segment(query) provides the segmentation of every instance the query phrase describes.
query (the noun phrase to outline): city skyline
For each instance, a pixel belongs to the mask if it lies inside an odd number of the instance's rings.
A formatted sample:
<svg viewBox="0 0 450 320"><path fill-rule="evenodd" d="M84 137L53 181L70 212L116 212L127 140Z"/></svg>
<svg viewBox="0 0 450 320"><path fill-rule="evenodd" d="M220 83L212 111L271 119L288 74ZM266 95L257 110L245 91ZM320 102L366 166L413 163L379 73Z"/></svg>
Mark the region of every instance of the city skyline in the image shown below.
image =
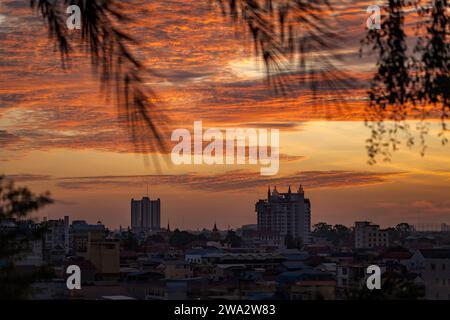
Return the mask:
<svg viewBox="0 0 450 320"><path fill-rule="evenodd" d="M198 226L194 228L184 227L184 220L180 223L174 222L169 219L165 220L161 217L161 213L158 209L158 213L159 228L155 228L153 231L164 230L171 224L170 230L196 231L207 230L212 230L218 226L219 231L235 230L247 225L258 225L258 203L265 202L267 205L267 200L272 198L276 191L277 195L274 197L285 197L291 193L291 185L287 187L286 193L278 192L276 184L271 192L268 185L267 198L256 200L255 220L239 225L222 224L215 219L211 220L211 224L206 223L202 226ZM137 227L133 228L134 207L133 203L149 200L149 203L157 202L159 210L161 201L159 197L157 200L150 200L147 190L147 194L142 196L142 200L137 200L131 199L131 217L129 213L129 224L122 225L110 228L111 230L128 229L138 233L145 229L141 225L136 219L135 222ZM448 231L450 225L443 221L439 221L416 223L406 220L402 220L395 224L405 223L412 225L418 231ZM311 207L310 200L305 198L308 204L308 214L310 226L320 223L330 223L329 221L314 219L314 215L311 212ZM355 222L359 221L363 223L370 222L368 223L377 222L375 219L363 219L361 220L355 220L346 224L338 221L331 224L339 225L343 225L351 228ZM47 216L40 216L41 221L65 221L65 219L71 217L67 215L53 217ZM96 222L108 227L99 216ZM90 220L85 220L72 217L71 221L85 221L90 222ZM304 192L301 184L297 192ZM150 211L146 214L150 217L154 214ZM385 228L394 226L394 223L390 225L384 225ZM151 225L147 227L148 231L152 231ZM144 214L140 209L139 211L141 216ZM139 203L139 209L142 207ZM379 227L380 223L375 226Z"/></svg>
<svg viewBox="0 0 450 320"><path fill-rule="evenodd" d="M1 296L9 299L108 300L138 299L153 300L254 300L276 299L289 300L352 300L356 298L372 299L447 300L450 296L450 225L442 225L440 230L419 230L405 222L384 230L369 221L354 221L354 227L318 223L311 228L312 204L301 185L293 192L290 185L285 193L267 188L267 198L256 201L257 225L244 225L234 231L229 228L222 233L215 222L212 229L194 233L181 230L161 229L154 222L160 219L160 199L151 201L149 197L130 201L130 216L133 228L110 230L100 221L94 224L64 216L64 219L35 221L29 213L51 203L51 199L44 195L37 196L26 188L18 188L0 176L0 236L3 244L2 267L7 272L0 272ZM23 282L9 281L30 272L33 277Z"/></svg>

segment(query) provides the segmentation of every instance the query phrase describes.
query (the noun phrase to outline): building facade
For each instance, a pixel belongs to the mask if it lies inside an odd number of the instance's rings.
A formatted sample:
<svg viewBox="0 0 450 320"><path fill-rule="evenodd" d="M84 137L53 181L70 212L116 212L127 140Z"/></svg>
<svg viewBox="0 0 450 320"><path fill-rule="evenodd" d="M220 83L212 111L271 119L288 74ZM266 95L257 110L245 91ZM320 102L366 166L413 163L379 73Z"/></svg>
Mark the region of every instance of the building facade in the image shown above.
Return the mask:
<svg viewBox="0 0 450 320"><path fill-rule="evenodd" d="M430 300L450 300L450 249L422 249L416 251L410 259L404 263L409 270L419 275L425 286L425 299Z"/></svg>
<svg viewBox="0 0 450 320"><path fill-rule="evenodd" d="M133 232L143 232L156 231L160 229L160 199L152 200L148 197L143 197L142 200L137 200L131 199L131 228Z"/></svg>
<svg viewBox="0 0 450 320"><path fill-rule="evenodd" d="M69 222L69 217L64 215L64 219L52 220L48 220L44 219L44 224L46 227L46 232L44 236L44 245L45 257L47 261L53 263L64 259L65 255L69 253L70 249Z"/></svg>
<svg viewBox="0 0 450 320"><path fill-rule="evenodd" d="M71 246L73 253L77 255L80 252L87 252L88 248L89 239L103 239L106 235L107 231L104 225L100 223L94 224L89 224L83 220L74 220L70 227L70 240Z"/></svg>
<svg viewBox="0 0 450 320"><path fill-rule="evenodd" d="M362 221L358 222L355 222L355 249L366 249L384 247L389 247L389 240L388 231L380 229L379 225L375 225L370 222L366 221Z"/></svg>
<svg viewBox="0 0 450 320"><path fill-rule="evenodd" d="M276 188L271 192L269 187L267 199L258 201L255 206L255 210L257 214L257 221L258 231L261 240L265 241L270 244L280 246L284 245L285 239L289 236L293 239L301 238L304 244L310 244L311 214L311 204L309 199L305 198L302 186L301 185L296 193L291 192L290 186L287 193L279 193Z"/></svg>
<svg viewBox="0 0 450 320"><path fill-rule="evenodd" d="M109 277L116 278L119 276L120 270L120 241L118 240L107 238L107 231L104 225L99 222L94 225L89 224L84 221L80 220L72 223L70 232L73 245L74 256L81 257L88 261L94 266L96 276L106 279Z"/></svg>

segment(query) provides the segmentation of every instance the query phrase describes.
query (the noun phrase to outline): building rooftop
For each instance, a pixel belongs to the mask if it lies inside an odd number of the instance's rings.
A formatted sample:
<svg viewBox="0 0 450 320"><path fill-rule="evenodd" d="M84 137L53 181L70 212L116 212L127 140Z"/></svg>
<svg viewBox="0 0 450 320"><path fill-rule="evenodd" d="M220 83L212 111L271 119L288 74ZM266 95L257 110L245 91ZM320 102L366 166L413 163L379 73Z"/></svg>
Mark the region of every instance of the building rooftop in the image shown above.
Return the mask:
<svg viewBox="0 0 450 320"><path fill-rule="evenodd" d="M450 259L450 249L421 249L420 252L426 259Z"/></svg>
<svg viewBox="0 0 450 320"><path fill-rule="evenodd" d="M296 271L284 272L280 274L279 279L280 282L307 281L311 281L322 280L320 281L329 280L334 280L333 276L329 273L318 270L311 268L307 268L305 269L300 271Z"/></svg>
<svg viewBox="0 0 450 320"><path fill-rule="evenodd" d="M135 298L127 296L119 295L115 296L102 296L102 299L107 300L136 300Z"/></svg>

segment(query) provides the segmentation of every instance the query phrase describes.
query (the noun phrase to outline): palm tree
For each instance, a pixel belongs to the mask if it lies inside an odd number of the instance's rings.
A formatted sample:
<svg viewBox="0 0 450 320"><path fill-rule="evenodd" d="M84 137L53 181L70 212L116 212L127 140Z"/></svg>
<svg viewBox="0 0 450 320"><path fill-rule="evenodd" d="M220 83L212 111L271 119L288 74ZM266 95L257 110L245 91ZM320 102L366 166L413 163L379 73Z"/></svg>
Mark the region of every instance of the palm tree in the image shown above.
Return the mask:
<svg viewBox="0 0 450 320"><path fill-rule="evenodd" d="M90 58L93 70L98 77L106 94L115 96L119 110L119 117L126 124L138 150L142 152L165 148L160 126L169 121L157 109L157 97L155 92L143 83L144 75L156 75L133 54L132 49L139 44L133 37L121 31L131 19L120 12L126 4L118 0L30 0L31 7L43 18L49 32L49 36L56 44L60 53L63 67L66 67L74 48L82 47ZM339 94L346 84L350 83L347 76L333 65L333 58L326 55L324 50L336 47L337 34L326 20L325 10L332 9L328 0L207 0L238 25L253 39L255 54L264 61L268 82L278 93L285 93L289 90L290 64L295 60L300 70L304 73L303 82L309 85L313 93L334 89ZM77 37L70 34L66 26L66 7L77 4L81 12L81 35ZM324 84L319 88L317 84L320 80Z"/></svg>
<svg viewBox="0 0 450 320"><path fill-rule="evenodd" d="M115 95L119 109L119 117L127 124L138 151L147 151L153 148L164 149L164 142L155 123L155 118L159 116L155 109L156 95L152 90L144 85L141 75L144 72L152 72L130 52L130 47L137 44L133 38L121 31L119 25L132 20L121 13L124 5L121 1L111 0L30 0L31 8L37 11L42 16L48 29L50 38L55 41L60 53L63 68L66 68L70 56L77 44L89 55L94 73L99 77L103 90L108 95ZM66 26L66 8L72 5L79 6L81 13L81 34L78 38L70 35ZM151 136L156 139L146 139Z"/></svg>
<svg viewBox="0 0 450 320"><path fill-rule="evenodd" d="M380 30L369 30L362 44L370 46L377 56L377 70L370 85L366 122L372 135L367 141L367 152L372 164L380 154L386 159L390 158L390 150L396 150L400 143L398 132L407 132L407 145L412 146L415 142L408 130L407 118L414 112L420 111L423 119L427 116L425 105L430 104L440 107L442 123L442 143L448 142L443 134L447 131L445 122L449 115L449 65L450 45L447 39L449 24L447 13L448 0L386 0L386 13ZM117 0L30 0L31 7L42 16L49 30L49 35L58 46L64 68L76 44L81 44L90 58L93 70L97 74L105 92L116 97L120 117L127 126L138 150L143 152L158 149L165 149L164 140L160 133L162 127L168 120L157 108L157 94L142 82L145 74L155 75L133 53L131 49L139 44L135 39L121 31L130 18L121 13L125 4ZM317 92L333 91L333 95L339 97L332 102L338 106L345 98L345 93L351 86L351 77L338 69L333 63L338 56L326 56L336 48L339 37L334 24L335 18L328 14L332 7L328 0L207 0L213 4L217 4L224 16L228 17L243 29L253 39L254 53L264 62L269 85L282 95L287 93L292 82L292 61L297 63L297 72L302 72L301 83L308 85L314 97L318 99ZM419 40L412 55L407 48L404 21L406 13L414 5L422 18L417 24L418 34L426 33ZM65 7L75 4L81 8L82 28L80 37L70 37L65 24ZM423 154L425 148L426 125L420 128ZM390 127L384 120L394 120Z"/></svg>

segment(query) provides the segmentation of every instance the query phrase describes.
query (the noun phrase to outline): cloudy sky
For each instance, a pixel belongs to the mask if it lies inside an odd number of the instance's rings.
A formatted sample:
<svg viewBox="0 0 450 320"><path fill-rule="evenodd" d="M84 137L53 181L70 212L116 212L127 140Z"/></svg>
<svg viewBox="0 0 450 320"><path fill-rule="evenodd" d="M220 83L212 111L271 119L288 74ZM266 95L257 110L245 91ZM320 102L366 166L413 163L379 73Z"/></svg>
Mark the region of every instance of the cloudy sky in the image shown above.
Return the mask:
<svg viewBox="0 0 450 320"><path fill-rule="evenodd" d="M410 149L402 145L389 162L369 165L365 145L370 133L364 123L367 83L374 71L374 62L369 58L360 58L358 52L364 32L367 2L352 2L338 7L336 16L343 39L333 53L342 57L337 66L352 77L354 87L347 95L347 105L324 104L322 100L314 100L308 88L301 84L301 74L292 72L292 90L285 96L276 94L267 84L264 69L252 53L252 44L239 27L234 26L206 1L134 1L126 7L127 13L135 19L127 28L141 42L135 54L159 76L146 78L146 84L156 92L160 100L159 111L170 119L163 134L170 144L170 132L175 128L192 128L194 121L203 120L203 127L234 128L280 128L280 172L274 176L260 176L258 167L246 165L242 166L172 166L167 154L136 154L126 131L118 123L115 103L105 100L99 89L99 83L92 75L88 59L81 54L73 54L69 70L63 70L53 43L49 41L43 23L29 8L26 1L0 0L0 172L38 192L49 190L57 202L38 214L54 218L70 215L72 219L85 219L91 222L102 221L111 227L129 226L129 200L146 194L148 185L150 198L162 198L162 224L170 220L171 226L189 228L211 227L216 220L221 229L255 222L254 203L266 195L267 186L277 185L278 191L286 191L289 184L296 190L301 183L312 202L313 222L323 221L350 224L357 219L366 219L385 225L406 221L413 223L450 223L450 147L442 147L437 136L440 130L438 119L429 121L426 156L421 157L419 148ZM409 121L412 133L416 135L416 121ZM162 167L157 170L155 160Z"/></svg>

